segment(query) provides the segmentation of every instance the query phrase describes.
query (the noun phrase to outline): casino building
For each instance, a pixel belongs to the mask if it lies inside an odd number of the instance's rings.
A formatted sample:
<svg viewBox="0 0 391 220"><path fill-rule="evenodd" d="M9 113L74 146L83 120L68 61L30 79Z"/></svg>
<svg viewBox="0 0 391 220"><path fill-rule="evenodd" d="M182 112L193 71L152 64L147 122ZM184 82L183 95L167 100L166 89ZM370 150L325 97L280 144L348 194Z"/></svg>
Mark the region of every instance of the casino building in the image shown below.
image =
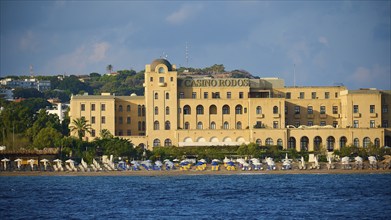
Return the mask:
<svg viewBox="0 0 391 220"><path fill-rule="evenodd" d="M286 87L282 79L274 78L249 79L245 78L212 78L186 73L178 75L175 65L164 59L157 59L145 67L145 96L117 96L107 93L99 95L77 95L71 97L70 110L71 121L76 118L85 117L91 125L93 131L84 138L91 140L99 136L101 130L106 129L116 136L131 140L134 144L152 149L156 146L214 146L247 144L252 142L261 145L278 145L284 148L294 148L300 151L312 151L324 146L329 152L352 144L359 147L378 146L391 146L391 129L388 125L391 121L391 91L382 91L374 89L349 90L344 86L321 87Z"/></svg>

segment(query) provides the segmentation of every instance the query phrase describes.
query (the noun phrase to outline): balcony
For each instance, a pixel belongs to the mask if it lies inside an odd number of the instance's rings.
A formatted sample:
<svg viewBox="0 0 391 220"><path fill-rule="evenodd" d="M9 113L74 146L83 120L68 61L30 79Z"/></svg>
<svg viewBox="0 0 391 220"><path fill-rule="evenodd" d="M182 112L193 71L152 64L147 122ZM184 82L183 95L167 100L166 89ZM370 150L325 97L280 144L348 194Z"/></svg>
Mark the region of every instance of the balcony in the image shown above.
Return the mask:
<svg viewBox="0 0 391 220"><path fill-rule="evenodd" d="M370 118L377 118L377 113L370 113Z"/></svg>
<svg viewBox="0 0 391 220"><path fill-rule="evenodd" d="M360 118L361 117L361 113L353 113L353 117L356 118Z"/></svg>
<svg viewBox="0 0 391 220"><path fill-rule="evenodd" d="M273 118L280 118L280 114L278 113L274 113L273 116Z"/></svg>
<svg viewBox="0 0 391 220"><path fill-rule="evenodd" d="M258 114L257 113L256 118L260 118L260 119L264 118L264 114Z"/></svg>
<svg viewBox="0 0 391 220"><path fill-rule="evenodd" d="M166 85L166 83L165 82L161 82L157 85L160 87L165 87Z"/></svg>

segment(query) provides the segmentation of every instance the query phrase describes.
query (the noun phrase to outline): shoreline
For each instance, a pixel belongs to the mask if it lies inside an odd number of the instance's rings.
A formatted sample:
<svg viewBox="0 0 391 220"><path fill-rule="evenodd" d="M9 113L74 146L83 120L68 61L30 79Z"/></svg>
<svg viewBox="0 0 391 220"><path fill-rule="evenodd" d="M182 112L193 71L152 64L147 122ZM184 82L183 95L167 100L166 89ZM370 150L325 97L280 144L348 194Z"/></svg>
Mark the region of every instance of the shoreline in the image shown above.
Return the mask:
<svg viewBox="0 0 391 220"><path fill-rule="evenodd" d="M240 170L230 171L223 169L218 171L207 170L201 171L191 170L183 171L179 170L161 171L149 171L145 170L133 171L109 171L87 172L75 172L65 171L61 172L47 171L4 171L0 172L0 177L25 176L152 176L178 176L201 175L289 175L306 174L310 175L327 174L391 174L391 169L385 170L381 169L373 170L367 169L361 170L349 169L351 170L335 169L331 170L323 169L318 170L314 169L310 170L280 170L244 171Z"/></svg>

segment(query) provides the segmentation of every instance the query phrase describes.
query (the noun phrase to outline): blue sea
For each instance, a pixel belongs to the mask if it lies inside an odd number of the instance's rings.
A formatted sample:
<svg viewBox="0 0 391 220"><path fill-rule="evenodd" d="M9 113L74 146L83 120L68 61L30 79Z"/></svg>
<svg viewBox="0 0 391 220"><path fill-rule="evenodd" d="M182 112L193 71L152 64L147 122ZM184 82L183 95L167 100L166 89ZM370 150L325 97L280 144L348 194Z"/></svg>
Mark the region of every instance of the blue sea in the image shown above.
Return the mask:
<svg viewBox="0 0 391 220"><path fill-rule="evenodd" d="M329 174L315 175L302 174L282 175L266 175L225 175L141 176L46 176L0 177L0 219L348 219L389 219L391 215L391 174L343 174L333 175Z"/></svg>

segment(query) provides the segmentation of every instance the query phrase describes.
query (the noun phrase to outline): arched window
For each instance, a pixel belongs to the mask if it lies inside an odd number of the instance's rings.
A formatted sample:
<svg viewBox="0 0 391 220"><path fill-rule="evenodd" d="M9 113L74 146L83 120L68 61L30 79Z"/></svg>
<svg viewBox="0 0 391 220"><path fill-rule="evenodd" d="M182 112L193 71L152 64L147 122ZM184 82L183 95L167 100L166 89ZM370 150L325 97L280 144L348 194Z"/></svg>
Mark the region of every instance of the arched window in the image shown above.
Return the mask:
<svg viewBox="0 0 391 220"><path fill-rule="evenodd" d="M122 112L123 110L123 106L121 105L119 105L119 112Z"/></svg>
<svg viewBox="0 0 391 220"><path fill-rule="evenodd" d="M364 148L368 148L369 147L371 142L369 137L365 137L363 140L363 146Z"/></svg>
<svg viewBox="0 0 391 220"><path fill-rule="evenodd" d="M261 147L262 143L261 139L256 139L256 143L259 147L260 145Z"/></svg>
<svg viewBox="0 0 391 220"><path fill-rule="evenodd" d="M162 67L161 66L158 70L158 73L164 73L165 71L166 70Z"/></svg>
<svg viewBox="0 0 391 220"><path fill-rule="evenodd" d="M236 129L242 129L242 123L240 121L236 123Z"/></svg>
<svg viewBox="0 0 391 220"><path fill-rule="evenodd" d="M283 143L282 139L278 139L277 142L277 146L281 146L282 148L283 144Z"/></svg>
<svg viewBox="0 0 391 220"><path fill-rule="evenodd" d="M331 136L330 135L327 139L327 149L329 152L334 150L335 138Z"/></svg>
<svg viewBox="0 0 391 220"><path fill-rule="evenodd" d="M216 105L211 105L209 108L209 114L217 114L217 109Z"/></svg>
<svg viewBox="0 0 391 220"><path fill-rule="evenodd" d="M189 105L185 105L183 108L184 115L190 115L191 113L191 109Z"/></svg>
<svg viewBox="0 0 391 220"><path fill-rule="evenodd" d="M157 115L158 115L158 109L157 105L154 109L154 114Z"/></svg>
<svg viewBox="0 0 391 220"><path fill-rule="evenodd" d="M142 116L145 116L145 105L142 105L141 110L142 108Z"/></svg>
<svg viewBox="0 0 391 220"><path fill-rule="evenodd" d="M267 146L271 146L275 143L273 143L273 139L271 138L267 138L265 141L265 145Z"/></svg>
<svg viewBox="0 0 391 220"><path fill-rule="evenodd" d="M196 108L197 115L201 115L204 114L204 107L202 105L198 105Z"/></svg>
<svg viewBox="0 0 391 220"><path fill-rule="evenodd" d="M294 137L290 137L288 141L288 149L295 149L296 147L296 139Z"/></svg>
<svg viewBox="0 0 391 220"><path fill-rule="evenodd" d="M159 123L160 122L156 121L154 123L154 130L159 130Z"/></svg>
<svg viewBox="0 0 391 220"><path fill-rule="evenodd" d="M153 144L154 147L159 147L160 145L160 140L158 139L154 139Z"/></svg>
<svg viewBox="0 0 391 220"><path fill-rule="evenodd" d="M166 115L169 115L170 113L170 108L167 106L165 110Z"/></svg>
<svg viewBox="0 0 391 220"><path fill-rule="evenodd" d="M215 122L211 122L210 128L214 130L215 128L216 130L216 123Z"/></svg>
<svg viewBox="0 0 391 220"><path fill-rule="evenodd" d="M342 136L340 139L340 149L344 148L345 146L346 148L347 138L344 136Z"/></svg>
<svg viewBox="0 0 391 220"><path fill-rule="evenodd" d="M275 106L273 108L273 114L278 114L278 108L279 107Z"/></svg>
<svg viewBox="0 0 391 220"><path fill-rule="evenodd" d="M304 136L301 138L300 145L301 152L302 151L308 151L308 145L309 141L308 137Z"/></svg>
<svg viewBox="0 0 391 220"><path fill-rule="evenodd" d="M321 147L322 142L322 138L318 136L317 135L314 139L314 149L315 151L319 151Z"/></svg>
<svg viewBox="0 0 391 220"><path fill-rule="evenodd" d="M172 141L169 139L165 139L164 145L165 147L169 147L172 146Z"/></svg>
<svg viewBox="0 0 391 220"><path fill-rule="evenodd" d="M230 114L230 107L228 105L224 105L222 109L224 115L225 114Z"/></svg>
<svg viewBox="0 0 391 220"><path fill-rule="evenodd" d="M203 125L202 122L198 122L197 125L197 129L203 129Z"/></svg>
<svg viewBox="0 0 391 220"><path fill-rule="evenodd" d="M190 126L189 122L185 122L184 127L184 129L188 130L189 128L190 130Z"/></svg>
<svg viewBox="0 0 391 220"><path fill-rule="evenodd" d="M256 113L257 115L262 114L262 107L261 106L257 106L256 109Z"/></svg>
<svg viewBox="0 0 391 220"><path fill-rule="evenodd" d="M380 139L379 138L375 138L374 143L375 147L380 147Z"/></svg>
<svg viewBox="0 0 391 220"><path fill-rule="evenodd" d="M224 130L225 129L229 129L229 124L226 120L223 125Z"/></svg>
<svg viewBox="0 0 391 220"><path fill-rule="evenodd" d="M359 139L357 138L355 138L353 144L354 146L358 148L359 146Z"/></svg>
<svg viewBox="0 0 391 220"><path fill-rule="evenodd" d="M142 130L145 131L146 130L145 121L142 121Z"/></svg>
<svg viewBox="0 0 391 220"><path fill-rule="evenodd" d="M170 130L170 121L166 121L165 124L165 130Z"/></svg>
<svg viewBox="0 0 391 220"><path fill-rule="evenodd" d="M141 116L141 105L138 105L138 116Z"/></svg>
<svg viewBox="0 0 391 220"><path fill-rule="evenodd" d="M237 105L235 108L235 114L242 114L242 106L241 105Z"/></svg>
<svg viewBox="0 0 391 220"><path fill-rule="evenodd" d="M127 112L130 112L131 108L130 105L127 105Z"/></svg>
<svg viewBox="0 0 391 220"><path fill-rule="evenodd" d="M170 96L168 92L166 94L166 99L168 100Z"/></svg>
<svg viewBox="0 0 391 220"><path fill-rule="evenodd" d="M158 99L158 93L155 93L154 95L154 99Z"/></svg>

